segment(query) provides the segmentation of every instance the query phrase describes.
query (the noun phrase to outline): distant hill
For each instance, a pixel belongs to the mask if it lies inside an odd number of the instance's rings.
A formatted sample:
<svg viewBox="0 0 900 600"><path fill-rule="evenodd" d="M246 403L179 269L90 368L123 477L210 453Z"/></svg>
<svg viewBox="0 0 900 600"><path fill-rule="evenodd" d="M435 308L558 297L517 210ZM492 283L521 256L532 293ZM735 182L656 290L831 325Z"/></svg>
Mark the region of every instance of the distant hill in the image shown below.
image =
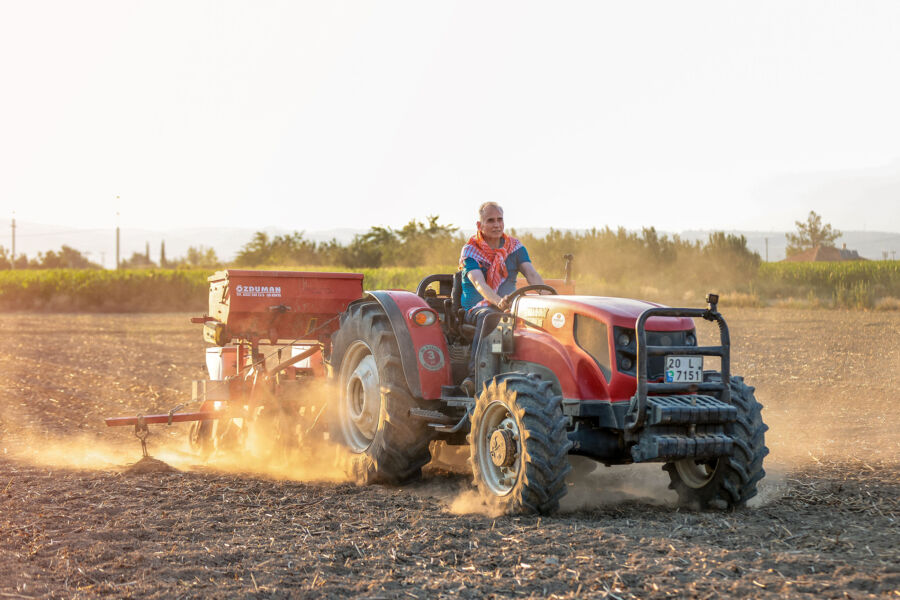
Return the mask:
<svg viewBox="0 0 900 600"><path fill-rule="evenodd" d="M836 243L839 248L843 243L851 250L857 250L862 257L873 260L883 260L883 252L888 252L888 259L900 258L900 233L888 232L856 231L845 231ZM768 238L768 260L772 262L783 260L786 256L786 241L785 232L726 231L726 233L744 235L748 241L748 247L759 253L761 257L766 258L766 241ZM695 240L706 240L712 231L686 231L679 235L686 239ZM895 256L890 255L891 250L895 252Z"/></svg>
<svg viewBox="0 0 900 600"><path fill-rule="evenodd" d="M161 241L165 240L167 257L170 259L184 255L190 246L212 247L222 260L231 260L242 246L247 243L258 229L236 228L193 227L160 231L124 227L121 232L121 255L123 259L130 257L133 252L145 252L145 245L149 242L151 259L158 262ZM110 268L114 265L115 245L115 230L111 228L107 230L65 227L17 221L16 243L17 254L24 253L30 257L48 250L57 250L63 245L71 246L86 254L93 261ZM900 258L900 232L847 231L838 241L867 259L880 260L884 251L888 251L888 258ZM766 240L768 240L768 260L773 262L785 258L785 232L733 231L726 232L746 236L750 248L766 259ZM357 234L366 233L360 229L338 228L329 230L304 232L305 238L319 242L336 239L341 243L348 243ZM0 246L10 249L10 221L0 219ZM678 233L683 239L705 241L713 230L691 230ZM516 228L519 233L527 232L540 236L549 232L550 227ZM273 226L261 229L271 235L285 234L294 231ZM462 230L469 236L473 230Z"/></svg>

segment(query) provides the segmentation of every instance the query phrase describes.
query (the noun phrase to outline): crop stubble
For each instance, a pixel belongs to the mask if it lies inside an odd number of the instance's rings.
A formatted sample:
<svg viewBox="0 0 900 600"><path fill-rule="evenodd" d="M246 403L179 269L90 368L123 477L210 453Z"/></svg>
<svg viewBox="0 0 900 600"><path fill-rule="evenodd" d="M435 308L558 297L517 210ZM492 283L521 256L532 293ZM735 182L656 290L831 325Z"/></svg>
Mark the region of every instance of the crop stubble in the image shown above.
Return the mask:
<svg viewBox="0 0 900 600"><path fill-rule="evenodd" d="M197 466L173 449L184 438L186 426L155 428L149 449L180 468L179 472L133 474L122 468L141 456L137 441L125 430L106 430L101 418L144 411L165 411L185 400L192 379L204 376L203 341L184 315L0 315L0 574L0 597L190 597L203 596L424 598L429 597L744 597L900 597L900 425L895 398L900 385L900 315L861 312L725 309L732 328L734 369L756 387L770 426L768 476L752 509L724 513L677 510L658 465L598 470L572 487L563 513L552 517L495 517L476 511L467 479L435 472L416 484L398 488L300 480L273 471Z"/></svg>

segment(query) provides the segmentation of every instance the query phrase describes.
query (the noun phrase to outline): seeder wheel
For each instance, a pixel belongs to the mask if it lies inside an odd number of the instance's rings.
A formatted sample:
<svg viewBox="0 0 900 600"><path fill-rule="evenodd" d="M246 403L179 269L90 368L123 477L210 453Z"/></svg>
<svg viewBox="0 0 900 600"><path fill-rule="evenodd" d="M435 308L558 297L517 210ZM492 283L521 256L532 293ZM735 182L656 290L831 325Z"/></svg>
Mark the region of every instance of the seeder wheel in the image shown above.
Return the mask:
<svg viewBox="0 0 900 600"><path fill-rule="evenodd" d="M205 461L215 453L233 452L242 448L245 437L243 426L243 419L237 418L222 418L220 419L196 421L192 423L188 433L188 441L190 449ZM214 411L212 402L201 405L201 411Z"/></svg>

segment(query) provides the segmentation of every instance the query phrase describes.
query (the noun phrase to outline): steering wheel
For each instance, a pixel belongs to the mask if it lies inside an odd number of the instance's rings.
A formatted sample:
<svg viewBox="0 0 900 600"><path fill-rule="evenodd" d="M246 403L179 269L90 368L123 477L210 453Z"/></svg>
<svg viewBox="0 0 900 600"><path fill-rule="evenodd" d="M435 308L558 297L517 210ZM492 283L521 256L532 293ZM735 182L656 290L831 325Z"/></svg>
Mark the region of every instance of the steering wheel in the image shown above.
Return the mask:
<svg viewBox="0 0 900 600"><path fill-rule="evenodd" d="M530 291L545 290L551 292L552 295L558 295L556 289L551 286L544 284L537 284L535 285L529 285L521 287L510 293L507 297L511 305L512 301L520 296L525 294Z"/></svg>

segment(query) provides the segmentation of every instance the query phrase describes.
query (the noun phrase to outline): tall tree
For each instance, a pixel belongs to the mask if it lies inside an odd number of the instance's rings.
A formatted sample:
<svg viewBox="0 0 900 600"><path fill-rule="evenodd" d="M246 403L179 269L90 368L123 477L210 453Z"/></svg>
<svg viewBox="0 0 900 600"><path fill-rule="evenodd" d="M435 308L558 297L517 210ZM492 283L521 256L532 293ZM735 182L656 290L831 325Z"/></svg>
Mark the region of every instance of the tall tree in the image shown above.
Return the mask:
<svg viewBox="0 0 900 600"><path fill-rule="evenodd" d="M833 247L835 241L842 236L842 232L833 228L830 224L822 224L822 217L814 211L810 211L806 222L796 221L797 233L786 233L787 244L786 255L791 256L805 250L819 246Z"/></svg>
<svg viewBox="0 0 900 600"><path fill-rule="evenodd" d="M145 268L151 268L156 266L146 255L138 252L133 252L130 258L122 260L120 266L122 268L132 269Z"/></svg>
<svg viewBox="0 0 900 600"><path fill-rule="evenodd" d="M31 268L51 268L74 269L93 269L102 268L97 264L92 262L79 251L66 245L62 245L60 250L57 252L50 250L45 253L38 253L38 257L36 261L32 261Z"/></svg>

